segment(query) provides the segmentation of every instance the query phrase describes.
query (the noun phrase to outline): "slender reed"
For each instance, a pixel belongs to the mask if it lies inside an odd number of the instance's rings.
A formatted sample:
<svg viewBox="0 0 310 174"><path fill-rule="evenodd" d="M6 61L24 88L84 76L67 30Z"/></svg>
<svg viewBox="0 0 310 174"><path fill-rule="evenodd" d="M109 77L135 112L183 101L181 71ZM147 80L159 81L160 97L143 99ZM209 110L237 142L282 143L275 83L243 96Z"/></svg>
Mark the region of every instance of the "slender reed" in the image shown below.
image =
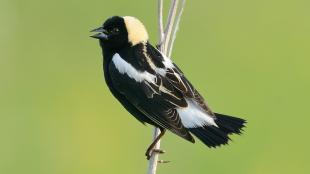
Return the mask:
<svg viewBox="0 0 310 174"><path fill-rule="evenodd" d="M166 26L164 28L163 21L163 0L158 0L158 36L159 34L158 41L158 47L161 52L169 57L171 56L173 46L176 36L177 30L178 30L181 17L185 4L186 0L182 0L181 6L179 8L179 12L178 9L179 0L171 0L171 3L170 8L168 13L168 17ZM156 153L152 153L152 155L149 161L149 164L147 174L156 174L157 167L158 163L164 163L166 162L162 160L158 160L160 154ZM158 128L154 128L153 140L160 134L160 130ZM160 149L160 141L157 141L159 142L155 145L155 149Z"/></svg>

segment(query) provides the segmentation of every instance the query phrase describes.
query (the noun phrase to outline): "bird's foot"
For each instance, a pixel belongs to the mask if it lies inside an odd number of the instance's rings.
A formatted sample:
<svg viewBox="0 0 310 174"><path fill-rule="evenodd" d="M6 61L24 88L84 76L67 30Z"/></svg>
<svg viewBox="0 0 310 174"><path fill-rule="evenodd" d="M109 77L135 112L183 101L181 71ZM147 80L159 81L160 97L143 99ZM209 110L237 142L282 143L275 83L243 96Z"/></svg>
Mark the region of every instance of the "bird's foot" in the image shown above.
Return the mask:
<svg viewBox="0 0 310 174"><path fill-rule="evenodd" d="M145 154L147 158L148 161L151 157L153 153L163 154L166 152L164 150L158 149L148 149Z"/></svg>

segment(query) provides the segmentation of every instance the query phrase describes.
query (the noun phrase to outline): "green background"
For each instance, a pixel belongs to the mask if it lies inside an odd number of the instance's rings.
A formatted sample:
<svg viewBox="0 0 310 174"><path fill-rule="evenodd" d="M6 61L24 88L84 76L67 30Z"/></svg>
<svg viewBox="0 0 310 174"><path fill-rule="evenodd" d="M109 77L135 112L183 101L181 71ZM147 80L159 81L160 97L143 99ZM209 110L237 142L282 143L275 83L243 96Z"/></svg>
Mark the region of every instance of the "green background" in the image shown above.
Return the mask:
<svg viewBox="0 0 310 174"><path fill-rule="evenodd" d="M148 29L152 44L157 42L157 1L135 0L128 1L112 0L81 1L69 0L0 0L0 165L0 174L87 174L120 173L136 174L145 173L147 165L144 155L145 150L151 141L152 126L145 127L128 114L112 96L105 85L103 77L101 51L97 41L89 37L89 31L98 26L107 18L113 15L128 15L135 16L142 20ZM200 1L188 0L181 23L172 57L196 87L205 97L214 111L239 116L248 120L247 128L242 136L233 136L233 142L228 146L216 149L209 149L201 143L191 144L170 133L164 137L162 147L168 152L160 157L173 162L159 166L158 174L170 173L245 174L287 174L291 173L306 174L310 173L309 105L310 45L310 0L255 0L214 0Z"/></svg>

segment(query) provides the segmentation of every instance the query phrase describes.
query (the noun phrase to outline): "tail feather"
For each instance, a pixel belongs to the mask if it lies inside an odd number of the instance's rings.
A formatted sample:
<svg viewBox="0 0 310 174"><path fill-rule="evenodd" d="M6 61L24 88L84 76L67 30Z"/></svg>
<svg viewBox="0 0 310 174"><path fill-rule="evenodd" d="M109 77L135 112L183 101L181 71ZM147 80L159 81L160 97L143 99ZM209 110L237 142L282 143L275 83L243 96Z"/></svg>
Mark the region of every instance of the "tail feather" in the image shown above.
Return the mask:
<svg viewBox="0 0 310 174"><path fill-rule="evenodd" d="M217 127L213 125L207 125L202 127L190 128L189 127L189 131L192 133L198 138L206 145L209 147L216 147L222 145L228 144L228 142L230 139L228 135L233 134L241 134L242 130L242 128L246 126L245 125L246 121L243 119L235 117L215 113L216 118L215 123L216 123L218 127Z"/></svg>
<svg viewBox="0 0 310 174"><path fill-rule="evenodd" d="M221 114L215 113L216 119L215 121L216 123L222 131L228 134L234 134L232 133L240 134L243 130L242 128L245 126L246 120L239 118L225 115Z"/></svg>

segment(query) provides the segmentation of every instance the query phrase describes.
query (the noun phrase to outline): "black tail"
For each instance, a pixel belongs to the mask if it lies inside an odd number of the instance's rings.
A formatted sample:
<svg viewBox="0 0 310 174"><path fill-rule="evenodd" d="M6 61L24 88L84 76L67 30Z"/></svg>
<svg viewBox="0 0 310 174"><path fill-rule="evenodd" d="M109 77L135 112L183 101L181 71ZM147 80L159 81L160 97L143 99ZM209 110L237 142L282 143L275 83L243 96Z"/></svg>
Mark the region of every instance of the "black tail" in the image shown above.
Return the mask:
<svg viewBox="0 0 310 174"><path fill-rule="evenodd" d="M230 139L228 135L235 133L236 134L241 134L242 128L245 126L246 120L239 118L215 113L216 118L215 122L218 126L219 127L213 126L207 126L194 128L190 128L189 131L195 135L197 137L205 144L209 147L214 147L227 144Z"/></svg>

